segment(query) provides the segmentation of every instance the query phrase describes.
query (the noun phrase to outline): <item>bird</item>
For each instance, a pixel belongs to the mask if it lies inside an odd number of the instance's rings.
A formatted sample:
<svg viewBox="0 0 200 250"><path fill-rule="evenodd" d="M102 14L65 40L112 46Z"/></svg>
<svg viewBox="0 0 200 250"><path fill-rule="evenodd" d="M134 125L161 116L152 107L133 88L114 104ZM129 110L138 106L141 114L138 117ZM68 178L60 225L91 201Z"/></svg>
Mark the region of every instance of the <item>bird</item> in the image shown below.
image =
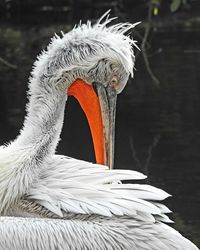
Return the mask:
<svg viewBox="0 0 200 250"><path fill-rule="evenodd" d="M7 144L0 146L0 250L66 250L70 249L77 250L87 249L96 250L118 249L129 250L194 250L199 248L167 224L171 222L167 214L171 212L161 201L170 196L167 192L147 184L138 184L137 180L142 180L146 178L145 174L132 170L113 169L114 161L115 115L117 96L125 87L129 76L134 76L133 71L135 62L134 49L138 47L136 41L132 39L129 33L139 23L112 23L115 18L110 18L109 11L93 24L89 21L84 24L80 23L67 33L54 36L47 48L38 57L34 64L29 83L27 112L22 129L16 139ZM56 150L63 124L65 107L69 95L76 98L87 118L93 141L96 163L92 163L57 154ZM123 183L124 180L130 180L136 183Z"/></svg>

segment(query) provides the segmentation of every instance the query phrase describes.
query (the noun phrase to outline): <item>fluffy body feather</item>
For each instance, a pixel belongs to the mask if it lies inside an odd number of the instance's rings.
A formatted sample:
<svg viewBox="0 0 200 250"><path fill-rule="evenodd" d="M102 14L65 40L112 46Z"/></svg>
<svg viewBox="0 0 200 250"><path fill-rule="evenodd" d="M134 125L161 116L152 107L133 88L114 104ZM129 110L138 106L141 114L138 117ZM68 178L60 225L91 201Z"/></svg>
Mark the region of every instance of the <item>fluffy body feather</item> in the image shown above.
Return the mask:
<svg viewBox="0 0 200 250"><path fill-rule="evenodd" d="M107 218L100 217L94 218L90 218L86 221L82 221L78 219L70 220L47 219L33 218L24 218L0 217L0 235L3 235L3 239L1 236L0 247L1 250L16 249L25 250L30 249L45 250L49 249L54 250L76 250L85 249L92 250L94 249L103 250L181 250L185 249L190 250L198 249L193 244L182 236L176 231L168 226L159 222L153 223L147 223L126 218L111 217Z"/></svg>
<svg viewBox="0 0 200 250"><path fill-rule="evenodd" d="M193 250L198 249L193 244L163 222L171 222L166 214L171 211L159 202L170 196L165 192L152 186L139 184L122 184L121 180L140 180L146 178L143 174L128 170L110 170L106 167L54 154L59 138L63 121L66 98L66 90L75 79L80 78L88 82L102 82L106 87L114 75L118 76L121 84L115 89L118 93L122 91L130 74L133 74L134 58L132 47L136 42L123 34L135 26L128 23L105 26L111 22L106 13L94 26L89 22L85 25L81 25L62 37L55 36L48 48L38 59L35 64L29 86L29 103L23 129L17 139L8 145L0 148L0 250L19 250L92 249L155 250L159 249L168 250L176 249L185 250Z"/></svg>

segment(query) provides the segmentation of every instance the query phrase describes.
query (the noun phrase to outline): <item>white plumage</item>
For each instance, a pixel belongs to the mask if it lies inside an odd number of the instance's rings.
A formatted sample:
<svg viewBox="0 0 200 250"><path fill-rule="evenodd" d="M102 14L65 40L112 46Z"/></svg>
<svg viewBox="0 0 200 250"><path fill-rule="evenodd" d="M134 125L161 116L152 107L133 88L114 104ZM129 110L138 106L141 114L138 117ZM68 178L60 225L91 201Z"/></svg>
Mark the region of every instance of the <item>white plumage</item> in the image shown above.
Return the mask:
<svg viewBox="0 0 200 250"><path fill-rule="evenodd" d="M37 60L30 80L29 101L27 108L27 114L22 131L16 140L7 145L0 147L0 250L31 250L92 249L105 250L110 249L145 250L170 250L174 249L195 250L196 246L173 229L162 222L171 222L166 214L171 212L161 201L169 196L166 192L150 185L134 184L122 184L121 180L140 180L146 178L142 173L129 170L109 170L108 167L54 154L62 127L66 99L66 90L78 77L88 82L101 82L106 89L112 77L117 75L120 83L115 89L117 93L121 92L127 81L129 74L133 74L134 58L132 47L136 42L123 34L132 28L134 24L122 23L107 27L112 20L108 18L107 13L94 25L89 22L85 25L81 25L62 37L55 36L48 48Z"/></svg>
<svg viewBox="0 0 200 250"><path fill-rule="evenodd" d="M134 220L127 218L121 218L113 217L105 219L100 217L94 218L88 218L88 220L84 221L78 219L68 220L49 219L27 218L0 217L0 235L4 235L0 242L0 249L6 250L9 249L18 249L22 250L33 249L71 249L75 250L84 249L92 249L105 250L109 249L114 250L120 250L124 249L129 250L137 249L148 250L150 249L155 250L180 250L185 249L189 250L194 249L198 249L190 242L181 236L177 231L162 223L147 223Z"/></svg>

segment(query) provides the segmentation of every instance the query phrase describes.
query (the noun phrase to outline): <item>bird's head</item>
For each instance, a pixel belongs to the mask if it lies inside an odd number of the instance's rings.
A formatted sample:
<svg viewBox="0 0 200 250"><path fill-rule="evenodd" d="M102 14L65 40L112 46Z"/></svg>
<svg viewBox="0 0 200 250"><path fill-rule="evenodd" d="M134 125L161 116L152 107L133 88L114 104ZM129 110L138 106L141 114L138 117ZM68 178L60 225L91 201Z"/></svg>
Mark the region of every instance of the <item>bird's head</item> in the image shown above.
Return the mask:
<svg viewBox="0 0 200 250"><path fill-rule="evenodd" d="M137 24L123 23L109 25L114 18L110 19L107 11L93 26L89 20L86 24L80 24L71 31L65 34L62 33L62 38L56 35L52 40L46 51L41 54L35 64L35 67L32 73L33 78L37 78L42 85L47 84L57 91L62 91L69 95L74 96L78 101L86 115L90 128L93 140L96 159L97 163L108 165L111 169L113 167L114 153L114 138L115 118L116 100L117 96L124 88L130 75L133 76L134 61L135 59L133 50L133 46L136 46L135 41L125 34L133 28Z"/></svg>

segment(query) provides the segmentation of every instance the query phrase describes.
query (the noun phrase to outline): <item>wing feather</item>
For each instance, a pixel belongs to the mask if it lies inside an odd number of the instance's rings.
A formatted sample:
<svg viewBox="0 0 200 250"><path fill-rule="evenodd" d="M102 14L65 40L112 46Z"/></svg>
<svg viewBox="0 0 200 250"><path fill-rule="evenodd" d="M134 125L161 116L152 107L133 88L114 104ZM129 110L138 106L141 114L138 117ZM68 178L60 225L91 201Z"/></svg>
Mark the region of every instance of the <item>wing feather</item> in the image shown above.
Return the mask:
<svg viewBox="0 0 200 250"><path fill-rule="evenodd" d="M54 155L47 163L40 175L39 181L33 185L26 197L27 200L35 201L40 205L44 207L59 217L63 217L63 213L88 214L95 214L110 217L114 215L117 216L122 216L126 215L132 217L142 220L155 221L155 215L158 220L170 221L167 216L163 216L163 214L170 211L164 206L158 202L170 196L163 190L144 184L122 184L121 180L140 180L146 178L146 176L139 172L128 170L109 170L108 167L58 155Z"/></svg>

